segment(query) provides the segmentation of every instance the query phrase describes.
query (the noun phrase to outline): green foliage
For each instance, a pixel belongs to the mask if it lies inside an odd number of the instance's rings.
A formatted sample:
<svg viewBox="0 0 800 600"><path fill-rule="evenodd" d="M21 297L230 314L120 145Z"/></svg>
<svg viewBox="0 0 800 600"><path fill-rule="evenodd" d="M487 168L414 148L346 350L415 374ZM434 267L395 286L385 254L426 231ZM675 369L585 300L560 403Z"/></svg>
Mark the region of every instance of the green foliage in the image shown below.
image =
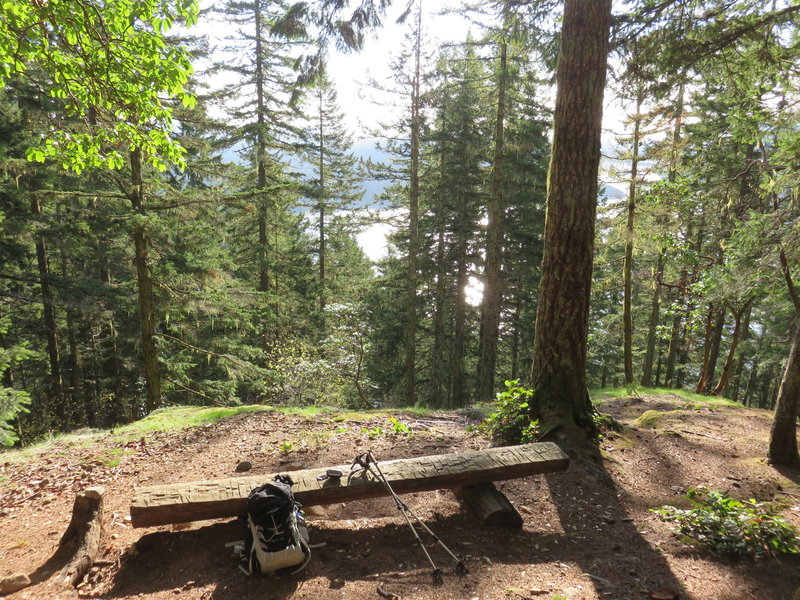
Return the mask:
<svg viewBox="0 0 800 600"><path fill-rule="evenodd" d="M394 416L389 416L388 420L390 425L390 430L392 434L396 435L405 434L409 434L413 432L410 426L400 421Z"/></svg>
<svg viewBox="0 0 800 600"><path fill-rule="evenodd" d="M370 428L362 428L362 433L366 433L371 441L372 440L377 439L385 435L386 431L382 428L378 426Z"/></svg>
<svg viewBox="0 0 800 600"><path fill-rule="evenodd" d="M699 488L689 490L686 496L695 507L686 510L668 506L652 510L664 521L675 523L680 533L708 546L716 553L736 557L756 557L800 553L800 543L796 530L783 519L770 513L764 505L753 499L741 501L734 500L724 492Z"/></svg>
<svg viewBox="0 0 800 600"><path fill-rule="evenodd" d="M114 430L115 434L123 437L134 436L156 431L170 431L209 424L221 419L245 412L257 412L275 410L267 405L248 405L246 406L220 407L209 408L205 407L189 407L183 406L162 408L154 411L145 418Z"/></svg>
<svg viewBox="0 0 800 600"><path fill-rule="evenodd" d="M483 421L480 428L494 440L506 443L527 443L535 441L536 437L539 433L537 420L531 421L530 416L529 402L533 395L533 390L522 387L517 380L505 381L506 390L497 393L496 411Z"/></svg>
<svg viewBox="0 0 800 600"><path fill-rule="evenodd" d="M27 406L30 402L30 398L27 392L13 388L0 386L0 446L9 446L14 444L18 438L11 424L18 414L28 411ZM31 357L33 355L26 342L7 348L0 348L0 381L8 369L13 365ZM6 334L9 320L7 316L0 318L0 338Z"/></svg>
<svg viewBox="0 0 800 600"><path fill-rule="evenodd" d="M284 440L279 445L279 449L283 454L287 454L291 453L295 446L294 442L290 440Z"/></svg>
<svg viewBox="0 0 800 600"><path fill-rule="evenodd" d="M100 3L78 0L74 2L30 2L22 0L3 0L0 24L0 86L18 75L44 77L52 82L48 93L60 102L67 116L79 119L51 119L48 130L39 144L28 151L27 160L41 162L48 158L57 158L64 168L80 172L90 165L118 169L124 165L127 152L134 148L141 149L155 167L164 171L168 162L183 164L184 150L172 136L172 109L164 98L174 98L187 107L194 105L195 98L184 90L192 71L189 54L183 47L167 43L164 33L176 22L192 25L197 20L198 8L196 0L124 0Z"/></svg>

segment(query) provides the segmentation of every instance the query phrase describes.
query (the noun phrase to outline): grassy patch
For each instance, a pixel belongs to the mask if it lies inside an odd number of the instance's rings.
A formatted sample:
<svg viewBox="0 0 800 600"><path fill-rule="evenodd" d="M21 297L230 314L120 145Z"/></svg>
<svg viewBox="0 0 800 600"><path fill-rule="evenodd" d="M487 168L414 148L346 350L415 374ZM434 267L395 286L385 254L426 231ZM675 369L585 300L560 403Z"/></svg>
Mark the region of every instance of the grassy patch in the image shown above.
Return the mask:
<svg viewBox="0 0 800 600"><path fill-rule="evenodd" d="M663 396L671 396L678 400L683 400L697 407L720 405L736 407L742 407L743 405L727 398L712 396L707 396L680 389L652 388L637 388L637 394L642 397ZM623 386L615 388L595 388L589 390L590 397L593 403L597 404L609 399L630 397L629 389Z"/></svg>
<svg viewBox="0 0 800 600"><path fill-rule="evenodd" d="M207 424L245 412L253 412L270 411L275 409L266 405L248 405L244 406L224 407L169 407L156 410L143 419L111 431L114 436L123 438L134 437L153 432L178 430Z"/></svg>
<svg viewBox="0 0 800 600"><path fill-rule="evenodd" d="M657 428L665 416L679 414L681 411L669 411L647 410L638 418L633 423L638 427L649 428L653 429Z"/></svg>
<svg viewBox="0 0 800 600"><path fill-rule="evenodd" d="M8 449L0 453L4 461L13 462L23 462L46 454L57 457L64 453L65 449L88 448L102 439L108 439L112 442L124 442L154 432L178 430L209 423L244 412L256 412L276 409L265 405L248 405L231 407L169 407L156 410L145 418L130 424L109 430L101 430L84 428L71 433L52 435L35 444L19 449ZM114 449L105 449L100 453L91 459L110 467L117 466L121 456L106 454Z"/></svg>

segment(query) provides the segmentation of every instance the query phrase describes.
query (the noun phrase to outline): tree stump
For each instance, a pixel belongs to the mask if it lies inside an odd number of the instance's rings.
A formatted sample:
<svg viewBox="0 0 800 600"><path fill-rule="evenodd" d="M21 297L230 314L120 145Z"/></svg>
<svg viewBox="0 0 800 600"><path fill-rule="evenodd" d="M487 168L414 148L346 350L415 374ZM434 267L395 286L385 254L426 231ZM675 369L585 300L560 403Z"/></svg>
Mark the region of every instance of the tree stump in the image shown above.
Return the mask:
<svg viewBox="0 0 800 600"><path fill-rule="evenodd" d="M104 487L93 487L85 490L77 495L73 507L72 517L69 526L59 542L59 552L63 547L71 558L61 571L58 578L74 586L82 579L93 563L100 549L100 545L103 532L103 505Z"/></svg>

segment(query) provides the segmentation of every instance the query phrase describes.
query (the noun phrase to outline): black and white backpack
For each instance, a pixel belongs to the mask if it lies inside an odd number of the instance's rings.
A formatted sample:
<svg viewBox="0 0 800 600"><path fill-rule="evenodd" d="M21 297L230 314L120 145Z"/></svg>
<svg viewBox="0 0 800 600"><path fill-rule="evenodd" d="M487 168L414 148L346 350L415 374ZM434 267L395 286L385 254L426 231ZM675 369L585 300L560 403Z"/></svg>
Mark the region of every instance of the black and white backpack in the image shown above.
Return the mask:
<svg viewBox="0 0 800 600"><path fill-rule="evenodd" d="M304 568L310 558L310 553L308 533L300 508L300 504L296 502L291 490L292 480L288 477L277 476L274 480L252 490L248 497L247 526L243 557L247 564L245 571L249 574L256 572L268 573L291 567L298 567L293 573L297 572Z"/></svg>

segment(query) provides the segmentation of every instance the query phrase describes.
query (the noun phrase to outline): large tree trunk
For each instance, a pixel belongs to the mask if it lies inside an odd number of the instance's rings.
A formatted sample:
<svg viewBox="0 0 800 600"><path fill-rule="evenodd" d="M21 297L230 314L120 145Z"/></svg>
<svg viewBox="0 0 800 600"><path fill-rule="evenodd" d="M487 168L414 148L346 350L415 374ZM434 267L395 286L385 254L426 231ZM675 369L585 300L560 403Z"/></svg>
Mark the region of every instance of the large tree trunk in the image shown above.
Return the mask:
<svg viewBox="0 0 800 600"><path fill-rule="evenodd" d="M595 432L593 410L586 385L587 343L599 167L603 93L605 85L611 16L611 0L566 0L564 12L557 78L558 86L555 109L552 154L549 168L542 276L537 310L531 381L535 390L532 405L532 417L539 419L544 428L558 427L567 438L582 446Z"/></svg>
<svg viewBox="0 0 800 600"><path fill-rule="evenodd" d="M405 345L405 364L404 369L406 402L411 406L416 405L416 355L417 301L418 235L419 169L420 99L421 10L421 0L418 7L415 37L415 51L414 76L412 81L411 100L409 198L409 235Z"/></svg>
<svg viewBox="0 0 800 600"><path fill-rule="evenodd" d="M770 439L768 455L768 461L774 465L792 465L800 463L800 457L798 453L796 432L798 411L800 402L800 324L795 324L795 334L783 378L780 385Z"/></svg>
<svg viewBox="0 0 800 600"><path fill-rule="evenodd" d="M161 403L161 391L160 368L155 340L155 308L152 277L148 263L148 239L143 222L137 222L134 226L133 236L134 240L134 260L137 274L138 299L140 318L141 348L146 390L145 408L148 413L160 407ZM132 186L130 197L134 211L138 215L145 216L142 170L142 154L140 149L134 149L130 154Z"/></svg>
<svg viewBox="0 0 800 600"><path fill-rule="evenodd" d="M635 217L640 138L641 116L641 108L643 101L643 93L640 85L636 99L636 110L634 118L634 128L632 141L631 168L629 190L624 263L623 335L625 385L633 385L633 351L632 347L633 331L632 308L632 273L634 225Z"/></svg>
<svg viewBox="0 0 800 600"><path fill-rule="evenodd" d="M775 413L771 434L768 455L768 461L773 464L786 465L799 463L796 435L797 418L800 405L800 295L793 281L785 251L781 248L779 256L782 271L789 294L795 309L794 339L776 400Z"/></svg>
<svg viewBox="0 0 800 600"><path fill-rule="evenodd" d="M318 149L319 189L318 191L319 195L318 218L319 222L319 305L320 317L324 320L324 311L326 304L325 282L326 254L325 209L326 193L325 195L324 149L323 89L320 84L318 92L319 94L319 145Z"/></svg>
<svg viewBox="0 0 800 600"><path fill-rule="evenodd" d="M505 37L508 26L508 5L504 3L504 28L503 37L500 42L500 51L493 163L488 214L485 274L485 284L482 303L479 374L477 400L481 402L490 401L494 398L494 382L496 370L498 335L503 292L503 282L501 273L505 204L503 194L504 125L506 106L507 68L507 45Z"/></svg>

